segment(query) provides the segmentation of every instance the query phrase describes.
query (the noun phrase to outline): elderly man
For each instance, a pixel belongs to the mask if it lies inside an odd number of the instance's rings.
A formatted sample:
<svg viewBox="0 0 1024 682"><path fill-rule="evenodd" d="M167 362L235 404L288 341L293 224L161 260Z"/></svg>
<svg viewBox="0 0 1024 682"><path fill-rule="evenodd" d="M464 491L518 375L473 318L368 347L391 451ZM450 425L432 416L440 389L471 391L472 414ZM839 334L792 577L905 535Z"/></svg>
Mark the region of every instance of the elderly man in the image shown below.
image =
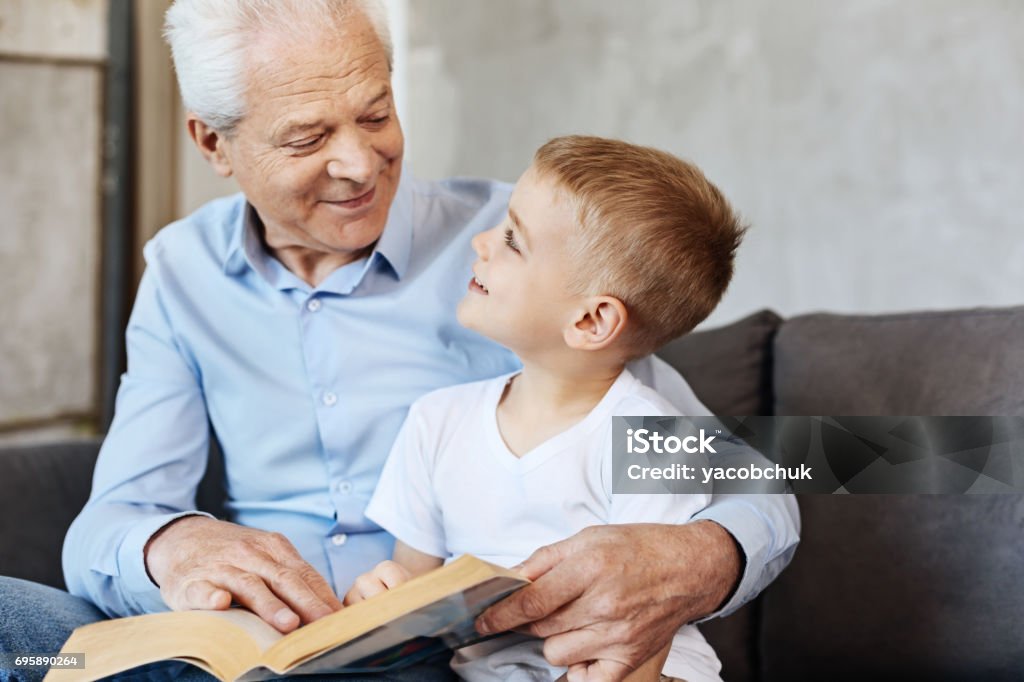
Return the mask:
<svg viewBox="0 0 1024 682"><path fill-rule="evenodd" d="M470 277L471 237L502 219L511 188L491 181L418 182L402 169L403 139L391 94L389 41L381 9L368 0L178 0L167 14L167 29L193 141L216 172L237 178L243 194L212 202L161 232L145 249L147 264L127 333L128 371L122 380L114 422L101 450L90 500L66 537L64 567L69 590L113 617L169 609L224 608L238 601L284 633L332 612L354 577L389 555L393 540L362 515L408 404L430 389L510 372L517 363L507 351L458 325L453 314ZM720 497L688 525L601 527L540 550L524 566L536 582L486 613L478 625L484 632L518 628L546 638L545 655L555 664L590 662L593 679L618 678L664 646L681 624L736 609L763 588L787 563L797 542L798 518L794 501L784 496ZM211 426L224 451L231 523L193 511L196 486L205 468ZM649 358L630 368L688 414L707 414L682 379L662 362ZM48 636L65 637L69 628L100 616L66 594L31 595L56 619Z"/></svg>

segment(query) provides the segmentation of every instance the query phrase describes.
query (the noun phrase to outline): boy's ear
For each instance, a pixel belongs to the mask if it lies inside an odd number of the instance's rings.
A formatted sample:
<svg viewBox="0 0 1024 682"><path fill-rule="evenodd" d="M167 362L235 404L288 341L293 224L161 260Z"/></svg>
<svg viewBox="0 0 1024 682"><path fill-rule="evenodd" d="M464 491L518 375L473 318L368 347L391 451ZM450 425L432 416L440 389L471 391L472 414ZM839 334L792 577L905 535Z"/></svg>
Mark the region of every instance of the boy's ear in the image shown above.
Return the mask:
<svg viewBox="0 0 1024 682"><path fill-rule="evenodd" d="M232 175L230 160L225 150L226 138L201 120L193 112L188 112L186 122L189 135L203 156L209 163L216 173L222 177L228 177Z"/></svg>
<svg viewBox="0 0 1024 682"><path fill-rule="evenodd" d="M570 348L581 350L601 350L613 343L625 329L627 322L627 312L625 306L619 299L609 296L596 296L586 300L572 324L564 330L564 340Z"/></svg>

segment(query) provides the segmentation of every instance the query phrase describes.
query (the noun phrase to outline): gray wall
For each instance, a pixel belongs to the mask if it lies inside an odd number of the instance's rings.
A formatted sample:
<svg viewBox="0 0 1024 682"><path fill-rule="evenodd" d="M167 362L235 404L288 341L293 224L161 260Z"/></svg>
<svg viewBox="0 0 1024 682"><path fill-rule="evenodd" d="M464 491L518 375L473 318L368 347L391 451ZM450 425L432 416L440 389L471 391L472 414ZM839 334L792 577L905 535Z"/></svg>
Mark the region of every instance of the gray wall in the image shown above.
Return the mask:
<svg viewBox="0 0 1024 682"><path fill-rule="evenodd" d="M742 250L733 287L710 322L723 322L767 305L787 315L815 310L874 311L1024 303L1024 10L1016 0L947 0L823 2L808 0L750 1L622 0L409 0L408 129L412 164L421 176L478 175L513 179L526 167L536 146L558 133L587 132L658 146L699 163L754 226Z"/></svg>
<svg viewBox="0 0 1024 682"><path fill-rule="evenodd" d="M106 58L107 0L0 0L0 205L4 210L0 229L0 321L0 441L46 439L89 431L96 411L99 289L101 146L103 69Z"/></svg>

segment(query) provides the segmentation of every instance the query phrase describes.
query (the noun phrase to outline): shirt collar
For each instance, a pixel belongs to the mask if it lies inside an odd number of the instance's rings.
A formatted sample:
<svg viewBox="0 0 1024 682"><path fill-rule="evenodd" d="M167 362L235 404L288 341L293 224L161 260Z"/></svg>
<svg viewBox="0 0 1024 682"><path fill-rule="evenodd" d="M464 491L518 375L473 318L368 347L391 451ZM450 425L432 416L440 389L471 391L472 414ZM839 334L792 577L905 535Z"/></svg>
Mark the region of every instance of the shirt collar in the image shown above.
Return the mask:
<svg viewBox="0 0 1024 682"><path fill-rule="evenodd" d="M389 212L387 223L374 251L389 263L397 278L401 279L407 270L411 252L413 232L413 181L409 169L403 166L398 187Z"/></svg>
<svg viewBox="0 0 1024 682"><path fill-rule="evenodd" d="M374 251L388 263L398 279L402 278L407 270L411 252L413 229L412 223L413 207L413 183L408 168L403 166L398 187L390 208L386 225ZM244 209L238 216L232 230L232 235L223 269L226 274L234 276L240 275L247 265L257 272L265 272L267 255L259 236L258 217L253 206L246 201Z"/></svg>
<svg viewBox="0 0 1024 682"><path fill-rule="evenodd" d="M226 274L234 276L240 275L247 265L256 269L247 257L247 242L252 243L253 237L258 244L258 234L256 230L256 223L257 217L251 204L245 201L243 209L238 215L232 228L230 241L223 269Z"/></svg>

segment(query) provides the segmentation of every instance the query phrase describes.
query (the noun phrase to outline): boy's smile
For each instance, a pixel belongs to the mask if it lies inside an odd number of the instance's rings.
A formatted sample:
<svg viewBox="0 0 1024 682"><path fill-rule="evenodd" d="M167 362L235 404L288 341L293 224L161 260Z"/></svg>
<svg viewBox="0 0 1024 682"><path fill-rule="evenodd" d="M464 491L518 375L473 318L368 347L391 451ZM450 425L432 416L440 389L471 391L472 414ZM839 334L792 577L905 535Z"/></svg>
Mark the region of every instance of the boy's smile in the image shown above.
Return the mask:
<svg viewBox="0 0 1024 682"><path fill-rule="evenodd" d="M481 293L486 296L488 293L487 289L479 279L476 275L470 280L469 292Z"/></svg>
<svg viewBox="0 0 1024 682"><path fill-rule="evenodd" d="M571 265L569 244L575 219L573 211L563 192L551 181L539 175L532 166L520 178L512 194L507 220L474 238L472 243L477 255L467 293L458 306L458 319L464 326L473 329L506 346L520 355L563 348L562 333L565 325L569 323L578 297L570 292L568 286Z"/></svg>

